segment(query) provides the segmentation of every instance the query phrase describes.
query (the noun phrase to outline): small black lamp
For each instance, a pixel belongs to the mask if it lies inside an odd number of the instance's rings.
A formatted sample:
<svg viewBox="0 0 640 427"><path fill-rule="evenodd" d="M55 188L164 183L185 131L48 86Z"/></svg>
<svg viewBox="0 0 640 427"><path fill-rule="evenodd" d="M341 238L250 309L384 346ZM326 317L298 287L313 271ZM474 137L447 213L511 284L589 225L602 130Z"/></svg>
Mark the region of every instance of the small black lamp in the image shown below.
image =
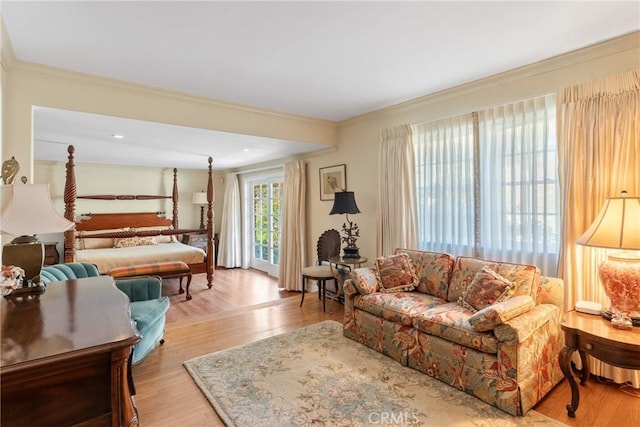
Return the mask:
<svg viewBox="0 0 640 427"><path fill-rule="evenodd" d="M360 258L359 249L356 245L356 241L359 236L359 230L358 225L349 220L348 215L360 213L355 200L354 192L350 191L342 191L334 193L335 199L330 215L337 214L346 214L346 218L347 222L343 224L342 230L345 235L341 239L347 245L343 248L344 254L344 258Z"/></svg>

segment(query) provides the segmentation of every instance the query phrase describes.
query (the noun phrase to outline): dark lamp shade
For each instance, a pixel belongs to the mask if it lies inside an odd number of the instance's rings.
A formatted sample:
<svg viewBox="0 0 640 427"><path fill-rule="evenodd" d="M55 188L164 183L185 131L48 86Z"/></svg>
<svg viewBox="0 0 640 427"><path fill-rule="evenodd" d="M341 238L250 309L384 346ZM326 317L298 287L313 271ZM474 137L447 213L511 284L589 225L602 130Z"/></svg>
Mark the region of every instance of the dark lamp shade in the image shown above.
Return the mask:
<svg viewBox="0 0 640 427"><path fill-rule="evenodd" d="M335 195L334 204L330 213L330 215L337 214L355 214L360 213L355 200L354 192L350 191L344 191L340 192L336 192Z"/></svg>

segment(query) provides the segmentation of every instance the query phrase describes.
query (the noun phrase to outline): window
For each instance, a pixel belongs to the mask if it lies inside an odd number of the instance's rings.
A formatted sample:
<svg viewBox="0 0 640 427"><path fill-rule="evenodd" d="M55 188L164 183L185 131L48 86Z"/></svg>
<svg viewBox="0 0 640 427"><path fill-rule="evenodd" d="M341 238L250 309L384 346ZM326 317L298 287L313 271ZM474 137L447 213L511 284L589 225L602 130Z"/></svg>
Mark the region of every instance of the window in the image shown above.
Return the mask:
<svg viewBox="0 0 640 427"><path fill-rule="evenodd" d="M419 242L421 249L447 252L457 255L472 255L494 260L536 264L544 274L556 274L559 245L559 193L557 161L555 95L549 95L461 116L413 126L418 198Z"/></svg>

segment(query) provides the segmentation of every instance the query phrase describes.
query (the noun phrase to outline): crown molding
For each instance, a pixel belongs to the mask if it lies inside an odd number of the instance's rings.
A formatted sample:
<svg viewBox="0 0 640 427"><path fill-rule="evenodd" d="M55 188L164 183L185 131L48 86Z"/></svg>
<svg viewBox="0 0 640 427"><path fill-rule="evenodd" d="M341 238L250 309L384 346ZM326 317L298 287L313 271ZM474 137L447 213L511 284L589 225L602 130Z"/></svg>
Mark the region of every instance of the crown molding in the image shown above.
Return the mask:
<svg viewBox="0 0 640 427"><path fill-rule="evenodd" d="M249 106L227 102L201 96L188 94L130 82L84 73L19 60L14 58L10 65L11 70L23 73L35 75L47 79L66 80L78 84L90 86L99 86L107 88L137 93L145 96L162 97L182 101L242 112L307 123L335 129L338 122L319 119Z"/></svg>
<svg viewBox="0 0 640 427"><path fill-rule="evenodd" d="M0 66L6 71L16 61L12 45L9 37L6 31L6 26L5 26L1 12L0 13Z"/></svg>
<svg viewBox="0 0 640 427"><path fill-rule="evenodd" d="M442 102L448 99L476 92L507 83L548 73L570 66L575 66L596 59L620 53L637 51L640 47L640 30L631 33L540 61L487 77L443 90L355 117L339 122L339 126L351 125L361 121L370 120L393 114L399 114L407 111ZM638 57L638 65L640 68L640 57Z"/></svg>

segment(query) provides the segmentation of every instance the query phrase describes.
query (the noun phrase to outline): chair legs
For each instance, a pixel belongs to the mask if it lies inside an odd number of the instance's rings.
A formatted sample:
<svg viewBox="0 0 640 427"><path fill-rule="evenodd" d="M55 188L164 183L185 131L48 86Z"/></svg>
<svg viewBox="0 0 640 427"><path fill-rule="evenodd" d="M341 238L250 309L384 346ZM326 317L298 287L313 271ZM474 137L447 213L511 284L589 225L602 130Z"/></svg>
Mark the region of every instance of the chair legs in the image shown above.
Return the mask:
<svg viewBox="0 0 640 427"><path fill-rule="evenodd" d="M317 280L318 286L318 298L323 300L323 312L327 311L326 310L326 280ZM302 307L304 301L306 284L306 279L303 275L301 283L302 292L301 301L299 306Z"/></svg>

